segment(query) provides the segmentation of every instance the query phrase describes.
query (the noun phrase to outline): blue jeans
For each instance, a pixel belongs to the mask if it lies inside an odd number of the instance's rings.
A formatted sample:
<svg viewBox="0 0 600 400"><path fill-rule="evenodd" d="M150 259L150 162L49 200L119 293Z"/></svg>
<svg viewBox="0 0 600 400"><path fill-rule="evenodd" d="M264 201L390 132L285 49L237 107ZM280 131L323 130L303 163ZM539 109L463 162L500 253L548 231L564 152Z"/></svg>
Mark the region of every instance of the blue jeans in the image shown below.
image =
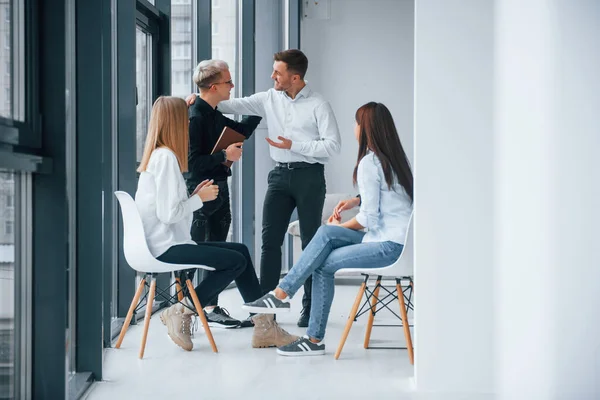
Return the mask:
<svg viewBox="0 0 600 400"><path fill-rule="evenodd" d="M320 226L315 235L303 252L298 261L278 286L291 298L299 289L307 278L312 275L313 280L311 310L309 325L307 333L309 337L320 340L324 338L326 326L335 290L334 277L336 271L343 268L380 268L393 264L401 254L404 245L389 241L361 243L362 239L365 233L333 225Z"/></svg>

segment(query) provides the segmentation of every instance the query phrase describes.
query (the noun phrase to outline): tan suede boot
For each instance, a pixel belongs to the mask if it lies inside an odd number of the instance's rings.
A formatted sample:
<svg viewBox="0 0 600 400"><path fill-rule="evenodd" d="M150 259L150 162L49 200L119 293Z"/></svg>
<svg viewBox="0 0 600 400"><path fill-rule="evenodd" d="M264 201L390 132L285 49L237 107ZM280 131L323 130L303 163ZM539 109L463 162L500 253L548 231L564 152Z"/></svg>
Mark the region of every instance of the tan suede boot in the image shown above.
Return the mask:
<svg viewBox="0 0 600 400"><path fill-rule="evenodd" d="M191 351L193 347L193 343L191 339L191 331L190 327L191 323L191 315L184 312L185 308L180 304L176 304L163 311L160 315L160 319L164 325L166 325L168 330L168 334L175 344L187 351Z"/></svg>
<svg viewBox="0 0 600 400"><path fill-rule="evenodd" d="M252 347L255 348L280 347L291 343L297 340L299 336L292 335L287 332L278 325L272 314L259 314L252 317L254 324L254 328L252 340Z"/></svg>

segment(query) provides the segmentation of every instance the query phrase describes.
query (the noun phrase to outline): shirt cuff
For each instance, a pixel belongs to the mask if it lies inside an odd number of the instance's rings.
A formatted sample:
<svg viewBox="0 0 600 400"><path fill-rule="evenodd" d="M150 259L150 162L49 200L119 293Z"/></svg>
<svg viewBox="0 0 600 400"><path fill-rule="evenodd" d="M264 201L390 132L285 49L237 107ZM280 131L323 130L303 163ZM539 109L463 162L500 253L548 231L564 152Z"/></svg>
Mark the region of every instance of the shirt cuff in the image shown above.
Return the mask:
<svg viewBox="0 0 600 400"><path fill-rule="evenodd" d="M302 154L301 152L302 146L301 142L296 141L292 141L292 144L290 150L293 152L300 154Z"/></svg>
<svg viewBox="0 0 600 400"><path fill-rule="evenodd" d="M221 163L225 162L226 160L226 156L224 151L220 151L214 156L216 156L218 161Z"/></svg>
<svg viewBox="0 0 600 400"><path fill-rule="evenodd" d="M368 217L363 214L364 213L359 212L355 217L356 221L362 226L366 228L368 228Z"/></svg>
<svg viewBox="0 0 600 400"><path fill-rule="evenodd" d="M186 200L186 206L188 209L190 213L195 211L199 209L203 206L203 203L198 194L195 194Z"/></svg>

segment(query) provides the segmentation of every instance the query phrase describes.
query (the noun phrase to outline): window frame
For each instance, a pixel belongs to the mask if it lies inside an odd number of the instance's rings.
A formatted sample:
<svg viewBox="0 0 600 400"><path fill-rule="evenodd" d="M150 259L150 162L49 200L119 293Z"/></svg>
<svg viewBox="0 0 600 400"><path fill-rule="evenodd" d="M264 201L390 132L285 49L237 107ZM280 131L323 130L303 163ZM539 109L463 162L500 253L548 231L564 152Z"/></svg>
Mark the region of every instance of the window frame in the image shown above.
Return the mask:
<svg viewBox="0 0 600 400"><path fill-rule="evenodd" d="M0 117L0 144L12 146L16 152L30 153L41 148L41 121L39 103L39 91L38 86L39 78L37 68L39 50L37 30L38 3L34 0L14 0L11 7L11 59L9 60L12 82L10 99L15 106L12 111L12 118ZM23 119L19 119L22 113Z"/></svg>

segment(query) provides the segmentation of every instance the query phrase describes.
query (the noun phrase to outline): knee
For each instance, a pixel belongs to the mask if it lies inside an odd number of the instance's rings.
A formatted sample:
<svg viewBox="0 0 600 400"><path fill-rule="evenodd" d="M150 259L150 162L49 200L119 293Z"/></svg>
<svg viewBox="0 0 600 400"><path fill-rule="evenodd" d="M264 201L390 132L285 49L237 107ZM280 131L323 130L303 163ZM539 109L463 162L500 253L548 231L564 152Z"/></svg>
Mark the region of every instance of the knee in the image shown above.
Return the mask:
<svg viewBox="0 0 600 400"><path fill-rule="evenodd" d="M337 229L339 227L337 227L333 225L323 225L321 226L320 226L315 235L315 237L317 236L325 238L330 238Z"/></svg>

